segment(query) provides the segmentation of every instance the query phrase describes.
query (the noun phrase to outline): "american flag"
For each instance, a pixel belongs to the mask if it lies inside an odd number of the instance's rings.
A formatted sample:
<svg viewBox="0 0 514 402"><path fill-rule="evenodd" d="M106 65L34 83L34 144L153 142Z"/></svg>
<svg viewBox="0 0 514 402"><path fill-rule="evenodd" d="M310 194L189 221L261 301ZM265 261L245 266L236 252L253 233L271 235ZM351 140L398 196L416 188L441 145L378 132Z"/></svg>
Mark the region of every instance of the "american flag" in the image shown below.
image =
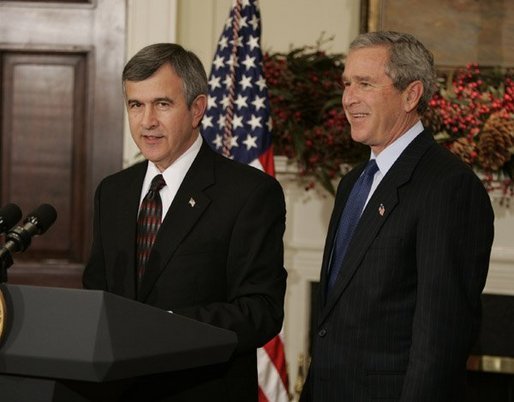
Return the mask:
<svg viewBox="0 0 514 402"><path fill-rule="evenodd" d="M260 47L260 12L256 0L235 0L219 41L212 65L209 81L209 94L207 111L202 121L202 133L206 141L219 152L240 162L259 166L274 176L274 169L271 146L271 120L268 93L262 67L262 53Z"/></svg>
<svg viewBox="0 0 514 402"><path fill-rule="evenodd" d="M274 176L274 168L271 142L271 120L268 93L262 66L262 54L260 46L261 27L260 22L260 12L257 0L234 0L229 16L219 41L209 77L209 94L207 111L202 121L202 134L207 143L218 152L243 163L253 165ZM259 402L289 402L288 383L284 346L281 333L257 351L258 360Z"/></svg>

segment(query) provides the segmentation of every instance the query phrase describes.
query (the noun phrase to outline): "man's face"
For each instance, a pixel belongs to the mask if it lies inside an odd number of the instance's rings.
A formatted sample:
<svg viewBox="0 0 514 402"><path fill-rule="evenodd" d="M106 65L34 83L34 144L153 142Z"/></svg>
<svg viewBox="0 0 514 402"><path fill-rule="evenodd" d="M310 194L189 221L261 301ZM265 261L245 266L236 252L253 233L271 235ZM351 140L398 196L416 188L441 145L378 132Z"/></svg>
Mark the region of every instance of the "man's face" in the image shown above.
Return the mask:
<svg viewBox="0 0 514 402"><path fill-rule="evenodd" d="M130 128L133 139L145 158L155 163L159 170L163 171L184 153L194 142L199 134L198 126L205 110L206 100L203 95L196 98L190 108L187 107L182 79L178 77L174 70L168 63L158 69L152 76L142 81L125 81L125 88L126 103Z"/></svg>
<svg viewBox="0 0 514 402"><path fill-rule="evenodd" d="M351 126L351 135L353 140L370 146L375 154L379 153L388 145L399 137L415 122L417 118L413 119L411 105L405 102L407 90L401 92L394 87L391 78L386 75L386 65L389 59L387 47L373 47L352 50L348 53L342 79L344 88L342 103L347 118Z"/></svg>

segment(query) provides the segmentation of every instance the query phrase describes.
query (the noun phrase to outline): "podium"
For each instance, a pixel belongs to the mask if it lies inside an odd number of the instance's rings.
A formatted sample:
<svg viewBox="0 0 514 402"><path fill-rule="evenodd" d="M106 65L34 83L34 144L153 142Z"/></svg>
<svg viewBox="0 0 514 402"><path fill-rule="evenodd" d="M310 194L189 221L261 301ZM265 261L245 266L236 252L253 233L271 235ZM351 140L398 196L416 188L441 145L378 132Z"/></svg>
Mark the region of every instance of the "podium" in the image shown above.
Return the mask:
<svg viewBox="0 0 514 402"><path fill-rule="evenodd" d="M203 323L103 291L51 288L16 285L0 285L5 300L6 312L4 333L0 349L0 400L7 402L38 402L53 401L58 402L113 401L132 378L182 370L226 362L235 348L237 340L235 333Z"/></svg>

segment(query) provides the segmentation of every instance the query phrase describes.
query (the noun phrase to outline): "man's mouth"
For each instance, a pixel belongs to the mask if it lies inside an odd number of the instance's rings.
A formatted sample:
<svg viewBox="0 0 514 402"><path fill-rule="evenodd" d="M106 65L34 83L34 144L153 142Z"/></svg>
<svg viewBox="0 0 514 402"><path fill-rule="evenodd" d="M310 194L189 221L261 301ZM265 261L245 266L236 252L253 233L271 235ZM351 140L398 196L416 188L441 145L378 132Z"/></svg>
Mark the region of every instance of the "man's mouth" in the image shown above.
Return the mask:
<svg viewBox="0 0 514 402"><path fill-rule="evenodd" d="M366 113L350 113L350 116L355 119L363 118L364 117L368 116L368 114Z"/></svg>

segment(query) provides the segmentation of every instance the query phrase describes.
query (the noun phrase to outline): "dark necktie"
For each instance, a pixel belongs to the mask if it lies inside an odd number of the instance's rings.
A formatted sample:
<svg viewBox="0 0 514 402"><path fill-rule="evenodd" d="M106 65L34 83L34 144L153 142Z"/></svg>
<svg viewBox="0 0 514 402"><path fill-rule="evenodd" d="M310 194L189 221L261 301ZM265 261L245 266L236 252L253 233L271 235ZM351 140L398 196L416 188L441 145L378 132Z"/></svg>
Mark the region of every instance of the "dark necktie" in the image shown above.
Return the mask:
<svg viewBox="0 0 514 402"><path fill-rule="evenodd" d="M143 200L140 209L137 222L137 274L138 284L140 284L143 277L148 259L161 223L162 209L162 204L159 192L162 187L166 184L161 173L153 178L150 188Z"/></svg>
<svg viewBox="0 0 514 402"><path fill-rule="evenodd" d="M373 158L367 164L363 172L354 185L352 189L340 219L339 224L333 246L331 260L327 290L327 294L332 288L340 271L347 249L359 220L372 185L374 176L378 168L376 162Z"/></svg>

